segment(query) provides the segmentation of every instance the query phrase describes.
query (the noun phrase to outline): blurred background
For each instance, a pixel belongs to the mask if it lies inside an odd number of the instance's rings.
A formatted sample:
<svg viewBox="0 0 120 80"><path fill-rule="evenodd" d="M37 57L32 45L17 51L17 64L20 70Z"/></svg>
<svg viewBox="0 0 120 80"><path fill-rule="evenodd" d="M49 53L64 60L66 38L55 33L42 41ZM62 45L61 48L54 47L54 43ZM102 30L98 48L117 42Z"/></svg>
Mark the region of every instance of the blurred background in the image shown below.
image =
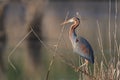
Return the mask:
<svg viewBox="0 0 120 80"><path fill-rule="evenodd" d="M115 58L115 64L117 63L115 57L116 59L117 52L116 48L114 45L117 41L117 46L119 46L120 40L120 35L119 37L120 30L119 25L120 27L120 14L119 16L120 10L120 5L119 0L0 0L0 80L44 80L46 77L50 62L51 61L54 54L55 53L54 63L51 68L49 76L49 80L83 80L79 78L79 74L75 72L74 71L71 67L62 62L62 60L66 60L73 63L77 65L79 65L79 57L78 55L73 53L71 44L68 36L69 26L71 25L65 25L64 31L61 33L62 28L63 28L60 24L64 21L67 16L67 20L68 19L73 17L76 16L80 18L81 22L80 26L76 29L77 34L82 36L86 38L90 43L94 49L95 57L96 62L101 62L102 60L104 61L101 55L101 50L99 46L98 37L99 39L98 26L97 21L98 21L101 34L104 53L106 57L107 61L108 61L112 62ZM13 64L16 69L16 71L11 65L9 64ZM116 32L116 37L114 37L114 32ZM56 52L53 50L57 47ZM62 59L59 55L63 55ZM10 62L9 63L8 58L10 58ZM61 39L58 41L59 37ZM110 31L110 35L109 37L109 33ZM110 55L111 53L112 57Z"/></svg>

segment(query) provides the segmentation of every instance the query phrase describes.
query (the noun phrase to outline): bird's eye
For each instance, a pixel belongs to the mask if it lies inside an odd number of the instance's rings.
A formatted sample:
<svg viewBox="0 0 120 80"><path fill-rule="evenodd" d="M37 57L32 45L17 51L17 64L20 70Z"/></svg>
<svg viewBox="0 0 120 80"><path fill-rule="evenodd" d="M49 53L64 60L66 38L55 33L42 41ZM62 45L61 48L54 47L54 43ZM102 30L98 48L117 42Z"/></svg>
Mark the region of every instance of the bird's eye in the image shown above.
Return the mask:
<svg viewBox="0 0 120 80"><path fill-rule="evenodd" d="M76 39L76 43L77 42L80 40Z"/></svg>

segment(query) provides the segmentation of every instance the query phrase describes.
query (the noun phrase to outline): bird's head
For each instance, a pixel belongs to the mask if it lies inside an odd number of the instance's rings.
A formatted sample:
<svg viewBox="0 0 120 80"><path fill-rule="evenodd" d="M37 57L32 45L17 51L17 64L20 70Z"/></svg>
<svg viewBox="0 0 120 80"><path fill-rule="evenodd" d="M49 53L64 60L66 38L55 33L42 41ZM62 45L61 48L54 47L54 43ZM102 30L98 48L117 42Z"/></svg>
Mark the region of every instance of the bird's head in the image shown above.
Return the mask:
<svg viewBox="0 0 120 80"><path fill-rule="evenodd" d="M62 25L69 23L78 23L76 22L80 23L80 19L78 17L74 17L66 21L61 24Z"/></svg>

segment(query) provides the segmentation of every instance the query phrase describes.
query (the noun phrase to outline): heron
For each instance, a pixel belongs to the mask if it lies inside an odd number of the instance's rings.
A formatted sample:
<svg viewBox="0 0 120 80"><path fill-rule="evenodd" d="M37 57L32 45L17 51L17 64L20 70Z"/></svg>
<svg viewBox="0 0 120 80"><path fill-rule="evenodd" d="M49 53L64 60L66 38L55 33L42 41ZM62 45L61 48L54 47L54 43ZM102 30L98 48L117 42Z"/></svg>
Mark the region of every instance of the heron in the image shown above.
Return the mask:
<svg viewBox="0 0 120 80"><path fill-rule="evenodd" d="M80 19L78 17L74 17L62 23L61 25L64 25L68 23L73 23L70 28L69 31L69 38L71 42L73 47L73 51L78 54L84 59L85 59L85 63L84 63L80 66L77 68L77 71L82 67L86 65L88 65L89 62L93 64L94 64L94 53L92 48L90 44L86 39L81 36L77 36L76 32L75 31L77 27L78 27L80 23Z"/></svg>

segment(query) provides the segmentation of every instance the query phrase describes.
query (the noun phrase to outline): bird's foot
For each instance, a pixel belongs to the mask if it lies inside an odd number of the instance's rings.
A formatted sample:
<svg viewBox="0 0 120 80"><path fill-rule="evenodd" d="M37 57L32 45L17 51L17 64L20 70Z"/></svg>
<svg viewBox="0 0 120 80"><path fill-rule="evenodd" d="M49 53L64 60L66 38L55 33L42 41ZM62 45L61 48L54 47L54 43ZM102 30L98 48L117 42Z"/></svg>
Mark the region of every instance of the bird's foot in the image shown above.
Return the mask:
<svg viewBox="0 0 120 80"><path fill-rule="evenodd" d="M75 72L79 72L80 70L84 65L80 66L75 68Z"/></svg>
<svg viewBox="0 0 120 80"><path fill-rule="evenodd" d="M75 72L79 72L80 68L81 67L76 67L75 70Z"/></svg>

